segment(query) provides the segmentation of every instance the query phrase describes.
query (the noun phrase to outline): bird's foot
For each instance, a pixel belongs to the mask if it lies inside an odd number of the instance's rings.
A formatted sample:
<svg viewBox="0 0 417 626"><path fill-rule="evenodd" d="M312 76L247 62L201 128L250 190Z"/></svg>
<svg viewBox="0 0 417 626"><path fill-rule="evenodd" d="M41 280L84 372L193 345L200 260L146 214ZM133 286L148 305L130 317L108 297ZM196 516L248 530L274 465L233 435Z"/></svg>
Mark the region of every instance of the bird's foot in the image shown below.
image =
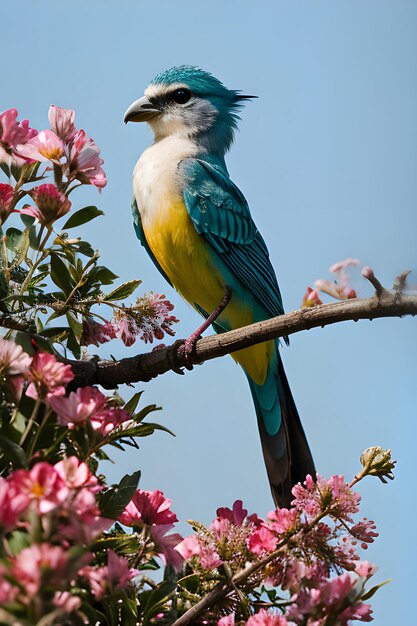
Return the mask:
<svg viewBox="0 0 417 626"><path fill-rule="evenodd" d="M200 327L197 328L182 344L178 349L177 353L184 357L185 361L185 367L190 370L193 368L192 361L192 356L196 346L197 341L201 338L202 334L211 324L217 320L220 315L224 310L230 301L232 294L231 288L226 285L223 298L215 309L207 318Z"/></svg>

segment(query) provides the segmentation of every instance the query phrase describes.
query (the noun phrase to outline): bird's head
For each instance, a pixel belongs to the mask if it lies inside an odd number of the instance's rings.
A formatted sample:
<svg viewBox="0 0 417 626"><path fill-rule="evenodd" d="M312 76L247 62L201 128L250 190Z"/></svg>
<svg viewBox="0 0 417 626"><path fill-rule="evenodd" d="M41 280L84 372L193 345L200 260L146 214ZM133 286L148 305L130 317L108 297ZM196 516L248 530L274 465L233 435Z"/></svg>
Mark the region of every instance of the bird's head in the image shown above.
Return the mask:
<svg viewBox="0 0 417 626"><path fill-rule="evenodd" d="M177 135L192 138L210 151L224 154L233 142L234 132L239 118L237 113L243 102L257 96L246 96L235 90L229 90L217 79L209 73L198 68L190 66L182 66L169 69L157 75L145 90L145 95L130 106L125 114L124 122L148 122L151 127L157 140L168 136Z"/></svg>

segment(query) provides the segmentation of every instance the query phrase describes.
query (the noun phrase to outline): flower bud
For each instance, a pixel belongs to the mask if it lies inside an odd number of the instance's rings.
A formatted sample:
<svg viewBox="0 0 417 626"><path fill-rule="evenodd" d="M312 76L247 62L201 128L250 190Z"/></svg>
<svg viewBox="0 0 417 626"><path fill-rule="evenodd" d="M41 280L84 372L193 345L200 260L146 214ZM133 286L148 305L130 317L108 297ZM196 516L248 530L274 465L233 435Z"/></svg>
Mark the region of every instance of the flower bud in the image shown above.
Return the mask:
<svg viewBox="0 0 417 626"><path fill-rule="evenodd" d="M394 476L393 471L396 461L391 459L391 449L385 450L379 446L374 446L365 450L360 457L360 462L367 471L368 475L378 476L382 482L386 482L386 478L393 480Z"/></svg>

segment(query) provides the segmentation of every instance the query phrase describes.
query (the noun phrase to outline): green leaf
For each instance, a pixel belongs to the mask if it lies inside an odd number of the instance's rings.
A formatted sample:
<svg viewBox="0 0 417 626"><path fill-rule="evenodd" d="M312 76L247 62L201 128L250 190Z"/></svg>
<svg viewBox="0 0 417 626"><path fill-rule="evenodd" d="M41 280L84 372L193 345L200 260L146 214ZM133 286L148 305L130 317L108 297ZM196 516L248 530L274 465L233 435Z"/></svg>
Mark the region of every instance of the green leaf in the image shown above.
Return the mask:
<svg viewBox="0 0 417 626"><path fill-rule="evenodd" d="M106 267L104 266L96 266L94 269L94 274L92 271L89 275L89 278L93 274L92 278L93 278L95 282L105 285L113 284L114 280L119 277Z"/></svg>
<svg viewBox="0 0 417 626"><path fill-rule="evenodd" d="M360 599L363 601L365 601L369 599L374 596L374 595L378 590L380 588L388 583L392 581L392 579L390 578L374 586L362 595Z"/></svg>
<svg viewBox="0 0 417 626"><path fill-rule="evenodd" d="M176 583L172 580L166 580L159 584L156 588L149 592L142 593L140 597L140 602L143 609L143 626L148 626L151 620L167 601L172 592L176 589Z"/></svg>
<svg viewBox="0 0 417 626"><path fill-rule="evenodd" d="M73 213L63 226L63 230L67 230L81 225L87 223L92 220L101 215L104 215L103 211L99 210L96 206L87 206Z"/></svg>
<svg viewBox="0 0 417 626"><path fill-rule="evenodd" d="M51 261L51 277L54 283L68 296L71 292L74 285L68 268L66 265L58 255L52 252L50 253Z"/></svg>
<svg viewBox="0 0 417 626"><path fill-rule="evenodd" d="M79 344L72 330L69 333L67 340L67 348L72 352L74 356L77 360L80 359L81 355L81 349Z"/></svg>
<svg viewBox="0 0 417 626"><path fill-rule="evenodd" d="M34 223L35 221L35 217L23 214L20 214L20 218L26 228L30 228Z"/></svg>
<svg viewBox="0 0 417 626"><path fill-rule="evenodd" d="M4 431L0 431L0 448L3 452L6 457L12 464L14 469L20 468L27 467L28 463L28 459L24 450L20 445L15 442L4 435Z"/></svg>
<svg viewBox="0 0 417 626"><path fill-rule="evenodd" d="M141 473L139 470L130 475L128 474L123 477L119 484L114 486L103 493L99 494L99 504L102 516L113 519L117 519L122 513L136 491L139 481Z"/></svg>
<svg viewBox="0 0 417 626"><path fill-rule="evenodd" d="M107 295L103 299L106 301L116 300L120 300L124 299L132 294L141 283L141 280L131 280L121 285Z"/></svg>
<svg viewBox="0 0 417 626"><path fill-rule="evenodd" d="M1 162L3 163L0 163L0 167L2 171L3 171L7 178L10 178L10 169L6 163L5 162Z"/></svg>
<svg viewBox="0 0 417 626"><path fill-rule="evenodd" d="M11 227L6 232L7 241L6 239L6 246L10 251L14 253L15 257L24 257L29 246L29 232L27 229L23 232L16 228Z"/></svg>
<svg viewBox="0 0 417 626"><path fill-rule="evenodd" d="M23 549L30 546L31 542L31 538L29 533L19 530L15 530L11 535L8 540L8 544L13 555L15 556Z"/></svg>
<svg viewBox="0 0 417 626"><path fill-rule="evenodd" d="M73 333L79 343L79 341L83 332L83 324L79 322L75 315L70 311L66 312L66 317L68 321L69 326L73 332Z"/></svg>
<svg viewBox="0 0 417 626"><path fill-rule="evenodd" d="M125 404L124 408L128 413L133 414L143 393L143 391L137 393Z"/></svg>

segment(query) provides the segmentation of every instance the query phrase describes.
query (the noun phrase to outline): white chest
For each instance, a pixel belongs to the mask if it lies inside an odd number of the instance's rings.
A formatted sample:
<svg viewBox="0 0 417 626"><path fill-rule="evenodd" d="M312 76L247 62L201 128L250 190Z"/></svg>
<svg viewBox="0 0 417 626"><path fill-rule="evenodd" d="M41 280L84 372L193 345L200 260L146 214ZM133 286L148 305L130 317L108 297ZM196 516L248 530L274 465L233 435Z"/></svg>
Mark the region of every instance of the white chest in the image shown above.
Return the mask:
<svg viewBox="0 0 417 626"><path fill-rule="evenodd" d="M152 227L152 223L157 217L159 221L164 218L164 213L169 211L172 202L176 200L180 194L178 174L178 165L181 160L192 156L198 151L194 143L187 138L177 137L167 137L156 142L146 149L137 162L133 174L133 189L143 225L145 229Z"/></svg>

